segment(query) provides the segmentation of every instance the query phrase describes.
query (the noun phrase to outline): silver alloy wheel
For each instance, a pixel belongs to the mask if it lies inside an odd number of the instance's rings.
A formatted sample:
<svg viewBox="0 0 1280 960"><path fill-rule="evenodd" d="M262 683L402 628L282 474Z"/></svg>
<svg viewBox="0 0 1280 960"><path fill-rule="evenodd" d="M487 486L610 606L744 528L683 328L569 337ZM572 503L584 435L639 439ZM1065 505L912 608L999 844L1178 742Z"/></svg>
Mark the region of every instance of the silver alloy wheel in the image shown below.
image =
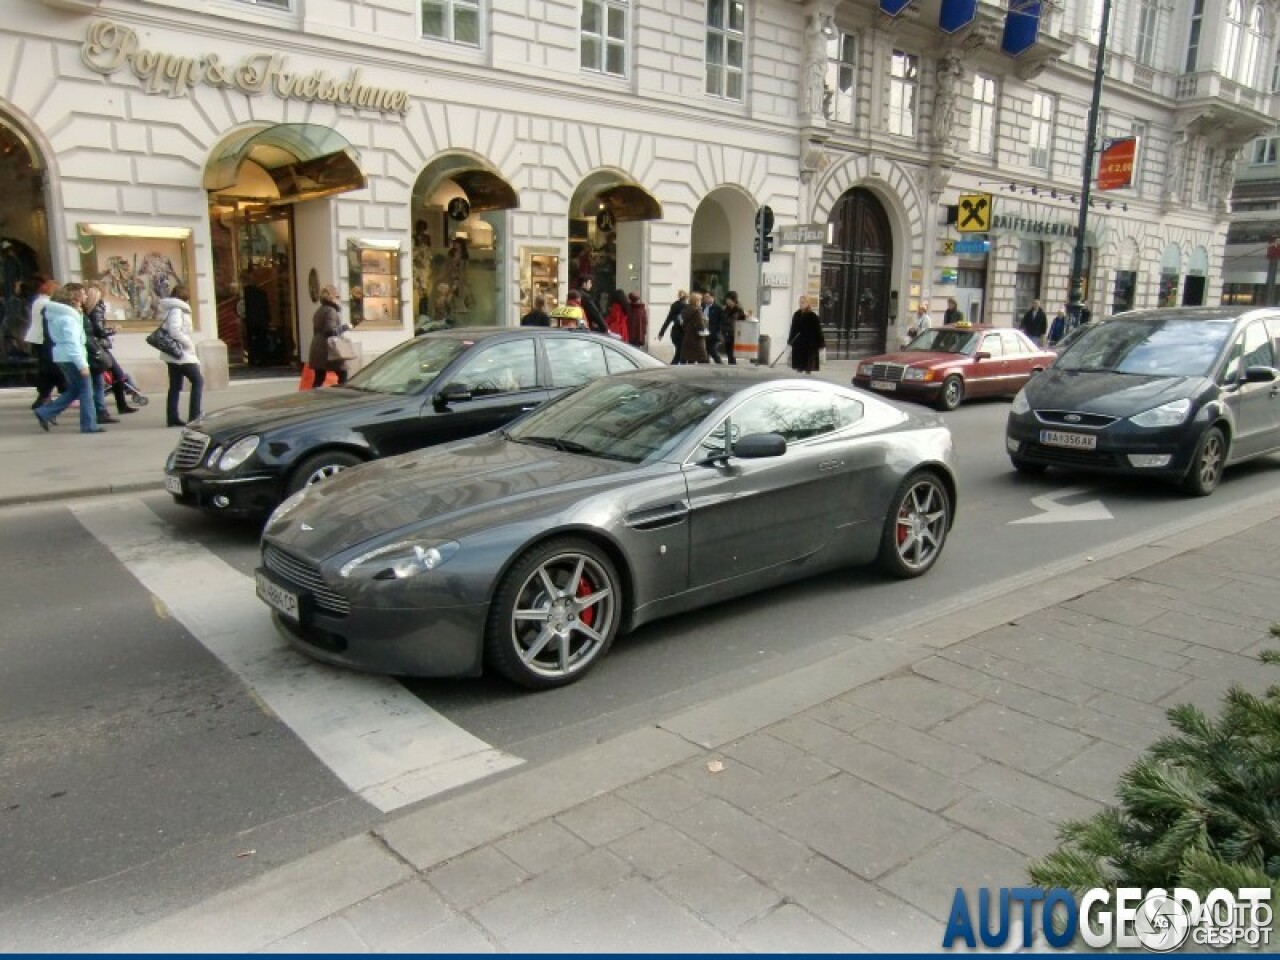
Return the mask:
<svg viewBox="0 0 1280 960"><path fill-rule="evenodd" d="M945 493L933 477L921 475L902 497L896 519L894 539L898 555L905 566L913 570L919 570L930 566L942 548L948 528L948 502Z"/></svg>
<svg viewBox="0 0 1280 960"><path fill-rule="evenodd" d="M307 475L304 486L310 486L320 482L333 476L345 469L344 464L334 463L327 463L317 468Z"/></svg>
<svg viewBox="0 0 1280 960"><path fill-rule="evenodd" d="M963 383L960 377L955 375L950 375L944 380L939 405L942 409L948 411L955 410L962 402L964 391Z"/></svg>
<svg viewBox="0 0 1280 960"><path fill-rule="evenodd" d="M561 679L580 672L589 666L606 646L617 610L617 591L608 573L595 559L582 553L566 552L548 557L535 568L518 590L511 618L510 633L515 652L526 669L542 677Z"/></svg>
<svg viewBox="0 0 1280 960"><path fill-rule="evenodd" d="M1199 476L1201 489L1212 490L1217 484L1222 470L1224 451L1224 442L1220 432L1214 430L1205 439L1196 466Z"/></svg>

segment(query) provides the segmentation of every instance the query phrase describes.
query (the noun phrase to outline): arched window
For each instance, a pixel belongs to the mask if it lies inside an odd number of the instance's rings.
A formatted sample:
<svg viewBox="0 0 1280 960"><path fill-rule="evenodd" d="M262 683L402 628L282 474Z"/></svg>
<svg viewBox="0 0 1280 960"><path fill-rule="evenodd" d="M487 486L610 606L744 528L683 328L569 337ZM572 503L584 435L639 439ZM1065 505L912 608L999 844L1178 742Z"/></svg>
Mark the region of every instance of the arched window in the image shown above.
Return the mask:
<svg viewBox="0 0 1280 960"><path fill-rule="evenodd" d="M1231 76L1238 67L1242 36L1244 29L1242 0L1229 0L1226 6L1221 63L1219 71L1223 76Z"/></svg>
<svg viewBox="0 0 1280 960"><path fill-rule="evenodd" d="M1244 33L1243 49L1234 76L1238 82L1251 87L1257 84L1258 68L1263 40L1265 21L1261 4L1255 4L1251 11L1248 29ZM1229 70L1231 66L1229 61L1223 64Z"/></svg>

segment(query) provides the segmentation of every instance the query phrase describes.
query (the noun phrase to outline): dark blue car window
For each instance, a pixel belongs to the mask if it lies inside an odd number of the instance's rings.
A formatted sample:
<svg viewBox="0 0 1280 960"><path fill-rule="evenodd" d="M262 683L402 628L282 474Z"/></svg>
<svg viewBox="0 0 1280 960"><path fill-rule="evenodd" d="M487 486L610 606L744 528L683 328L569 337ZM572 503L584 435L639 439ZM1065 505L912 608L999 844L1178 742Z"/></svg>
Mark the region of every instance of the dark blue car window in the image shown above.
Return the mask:
<svg viewBox="0 0 1280 960"><path fill-rule="evenodd" d="M364 367L350 378L347 386L368 391L392 394L415 394L426 388L466 346L465 341L449 338L420 337L393 348Z"/></svg>
<svg viewBox="0 0 1280 960"><path fill-rule="evenodd" d="M1232 324L1209 322L1201 319L1164 317L1126 319L1118 317L1085 331L1058 359L1053 367L1060 371L1103 372L1156 376L1206 376L1211 372L1234 328Z"/></svg>

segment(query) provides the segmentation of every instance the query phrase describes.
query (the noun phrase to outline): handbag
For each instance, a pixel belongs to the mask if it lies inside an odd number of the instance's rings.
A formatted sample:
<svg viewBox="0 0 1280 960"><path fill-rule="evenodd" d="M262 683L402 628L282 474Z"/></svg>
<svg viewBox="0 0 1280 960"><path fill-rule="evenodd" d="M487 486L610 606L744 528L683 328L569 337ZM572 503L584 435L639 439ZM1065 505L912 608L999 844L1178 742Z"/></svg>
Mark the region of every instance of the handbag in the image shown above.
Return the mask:
<svg viewBox="0 0 1280 960"><path fill-rule="evenodd" d="M327 359L331 362L343 362L355 360L355 348L353 342L342 336L332 336L328 338L327 353Z"/></svg>
<svg viewBox="0 0 1280 960"><path fill-rule="evenodd" d="M162 324L145 338L145 342L158 351L176 359L180 359L184 352L183 347Z"/></svg>
<svg viewBox="0 0 1280 960"><path fill-rule="evenodd" d="M114 366L114 360L110 352L103 342L97 338L88 335L85 342L88 367L92 373L104 373L110 371Z"/></svg>

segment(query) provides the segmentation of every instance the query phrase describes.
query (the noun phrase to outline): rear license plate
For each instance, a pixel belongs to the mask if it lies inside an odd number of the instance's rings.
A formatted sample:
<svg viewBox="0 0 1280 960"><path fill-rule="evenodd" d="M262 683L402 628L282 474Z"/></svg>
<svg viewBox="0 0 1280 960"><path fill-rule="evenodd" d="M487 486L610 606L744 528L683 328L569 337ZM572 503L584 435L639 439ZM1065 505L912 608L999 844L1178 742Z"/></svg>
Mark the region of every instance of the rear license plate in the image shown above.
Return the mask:
<svg viewBox="0 0 1280 960"><path fill-rule="evenodd" d="M870 384L871 388L876 390L895 391L897 386L896 382L879 380L873 380Z"/></svg>
<svg viewBox="0 0 1280 960"><path fill-rule="evenodd" d="M182 496L184 492L182 477L174 475L166 475L165 480L165 489L173 495Z"/></svg>
<svg viewBox="0 0 1280 960"><path fill-rule="evenodd" d="M1096 448L1096 435L1057 431L1042 430L1040 434L1040 442L1045 445L1091 450Z"/></svg>
<svg viewBox="0 0 1280 960"><path fill-rule="evenodd" d="M260 572L256 572L256 590L259 598L284 615L296 621L299 617L299 599L297 595L279 586Z"/></svg>

